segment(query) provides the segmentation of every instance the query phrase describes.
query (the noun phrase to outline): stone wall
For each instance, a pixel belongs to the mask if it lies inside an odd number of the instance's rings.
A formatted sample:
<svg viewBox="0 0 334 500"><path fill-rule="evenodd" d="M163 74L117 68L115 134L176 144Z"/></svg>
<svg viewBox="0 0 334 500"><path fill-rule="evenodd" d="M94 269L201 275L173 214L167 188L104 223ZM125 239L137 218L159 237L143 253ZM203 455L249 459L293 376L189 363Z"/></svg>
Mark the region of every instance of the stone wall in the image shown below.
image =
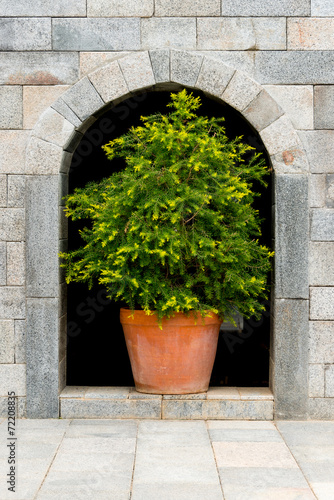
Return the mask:
<svg viewBox="0 0 334 500"><path fill-rule="evenodd" d="M334 418L334 5L332 0L49 0L44 2L0 0L0 412L5 413L7 391L16 391L21 415L25 415L26 388L26 303L29 310L37 309L37 298L44 297L44 309L39 309L41 321L49 320L48 307L52 306L52 293L38 279L46 270L35 268L32 250L28 256L29 283L26 282L26 243L27 241L32 249L43 220L38 220L38 197L46 182L52 196L58 196L55 175L60 171L62 138L105 104L104 92L114 99L111 88L103 88L98 79L102 75L95 70L128 53L136 53L150 49L151 63L156 69L154 82L165 81L164 72L169 71L168 48L185 51L190 76L187 82L187 66L183 63L183 83L192 86L191 72L204 54L252 78L277 104L275 123L281 123L280 133L289 142L290 129L284 128L278 117L284 112L297 132L308 157L307 177L309 182L309 260L298 264L309 269L309 289L297 282L296 288L304 287L302 294L286 295L292 300L287 312L286 303L279 302L275 312L282 323L292 313L296 322L300 310L307 307L308 325L300 321L300 330L309 328L309 359L299 369L309 375L301 379L308 383L309 401L303 417ZM245 115L259 131L266 126L269 99L263 95ZM122 94L118 87L116 94L124 95L145 86L145 75L128 67L128 83ZM34 335L40 340L35 346L42 364L51 353L42 350L43 337L48 333L37 323L28 341L31 353ZM228 82L223 82L221 74L209 66L206 76L207 90L222 85L221 96ZM284 275L289 255L294 266L292 233L287 241ZM39 138L45 132L41 116L51 106L54 111L49 110L48 129L42 143ZM29 220L26 227L26 205L35 207L36 221ZM81 106L80 100L75 103L75 94L80 88L87 101ZM40 207L41 213L50 212L50 217L59 217L53 212L57 207ZM59 130L59 115L66 116L68 122ZM94 72L95 77L81 79L80 87L72 87L78 80ZM279 210L280 225L290 217ZM290 345L290 350L303 343L300 339ZM92 81L101 93L92 93ZM34 155L26 159L26 146ZM276 389L280 394L287 389L282 385ZM51 162L54 169L47 180ZM280 190L284 192L284 181L281 179ZM270 113L273 112L273 101L270 102ZM240 82L240 95L243 95L242 82ZM115 88L123 83L114 81ZM42 166L36 167L36 157ZM41 122L43 130L36 130ZM165 68L162 54L166 55ZM288 173L286 160L284 173ZM121 66L124 75L127 69ZM287 350L287 345L278 348Z"/></svg>

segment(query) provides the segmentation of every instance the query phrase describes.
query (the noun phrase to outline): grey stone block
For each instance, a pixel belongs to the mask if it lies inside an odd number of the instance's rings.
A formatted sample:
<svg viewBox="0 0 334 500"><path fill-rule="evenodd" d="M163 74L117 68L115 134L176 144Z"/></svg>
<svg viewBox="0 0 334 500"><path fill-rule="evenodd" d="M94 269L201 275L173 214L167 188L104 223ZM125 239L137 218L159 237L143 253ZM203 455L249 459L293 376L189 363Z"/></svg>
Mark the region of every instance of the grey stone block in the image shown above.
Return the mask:
<svg viewBox="0 0 334 500"><path fill-rule="evenodd" d="M310 321L309 355L309 361L312 363L330 363L334 364L334 322L328 321Z"/></svg>
<svg viewBox="0 0 334 500"><path fill-rule="evenodd" d="M153 18L149 19L141 19L141 37L142 49L148 50L155 49L170 48L186 50L196 49L196 19L192 18Z"/></svg>
<svg viewBox="0 0 334 500"><path fill-rule="evenodd" d="M299 86L287 85L268 85L264 87L267 91L276 101L282 108L291 121L294 127L301 130L306 129L313 129L313 86L305 86L297 85Z"/></svg>
<svg viewBox="0 0 334 500"><path fill-rule="evenodd" d="M58 300L49 298L27 299L27 318L26 351L27 385L27 414L28 418L56 418L59 416L58 403Z"/></svg>
<svg viewBox="0 0 334 500"><path fill-rule="evenodd" d="M26 324L25 320L15 320L14 324L15 340L15 363L26 363L26 328L25 324Z"/></svg>
<svg viewBox="0 0 334 500"><path fill-rule="evenodd" d="M25 242L7 242L7 285L11 285L18 286L25 284Z"/></svg>
<svg viewBox="0 0 334 500"><path fill-rule="evenodd" d="M0 65L2 69L0 77L0 84L37 85L51 85L72 84L77 81L79 73L79 58L77 53L36 52L0 52Z"/></svg>
<svg viewBox="0 0 334 500"><path fill-rule="evenodd" d="M255 57L256 51L197 51L195 52L217 60L222 62L227 65L244 73L249 77L254 78L255 68Z"/></svg>
<svg viewBox="0 0 334 500"><path fill-rule="evenodd" d="M310 320L334 320L334 287L310 287Z"/></svg>
<svg viewBox="0 0 334 500"><path fill-rule="evenodd" d="M24 240L25 234L25 224L24 209L18 208L3 208L0 212L0 241L20 241Z"/></svg>
<svg viewBox="0 0 334 500"><path fill-rule="evenodd" d="M221 97L223 93L231 79L234 73L234 69L214 59L205 57L203 61L197 82L196 87L217 97Z"/></svg>
<svg viewBox="0 0 334 500"><path fill-rule="evenodd" d="M14 391L16 396L26 396L26 383L25 364L2 364L0 367L0 396L7 396L9 391Z"/></svg>
<svg viewBox="0 0 334 500"><path fill-rule="evenodd" d="M255 401L225 400L210 400L205 401L197 400L162 400L162 419L231 419L235 420L239 419L250 420L273 420L273 401Z"/></svg>
<svg viewBox="0 0 334 500"><path fill-rule="evenodd" d="M298 136L291 124L290 120L284 115L261 131L260 135L265 144L265 146L270 155L275 155L282 152L288 152L292 150L300 150L301 155L303 151L303 148Z"/></svg>
<svg viewBox="0 0 334 500"><path fill-rule="evenodd" d="M27 177L27 196L26 200L27 210L27 237L26 241L27 249L27 275L26 288L28 297L58 297L58 275L59 271L58 254L58 176L36 176L38 177Z"/></svg>
<svg viewBox="0 0 334 500"><path fill-rule="evenodd" d="M71 19L54 19L52 32L53 42L53 50L86 51L126 50L140 50L140 20L136 18L115 18L111 19L105 18L97 19L91 18Z"/></svg>
<svg viewBox="0 0 334 500"><path fill-rule="evenodd" d="M6 285L7 274L6 267L6 242L0 242L0 285Z"/></svg>
<svg viewBox="0 0 334 500"><path fill-rule="evenodd" d="M155 11L154 15L157 16L173 17L178 16L220 16L220 0L171 0L167 2L163 0L155 0Z"/></svg>
<svg viewBox="0 0 334 500"><path fill-rule="evenodd" d="M23 123L22 112L23 105L22 102L22 86L2 86L0 89L0 107L1 111L0 120L0 129L18 129L22 128L22 121Z"/></svg>
<svg viewBox="0 0 334 500"><path fill-rule="evenodd" d="M63 95L61 99L66 103L79 118L82 122L99 109L105 105L104 101L100 97L95 88L87 77L84 77L72 87L67 91Z"/></svg>
<svg viewBox="0 0 334 500"><path fill-rule="evenodd" d="M334 242L310 242L310 285L317 286L334 286Z"/></svg>
<svg viewBox="0 0 334 500"><path fill-rule="evenodd" d="M27 86L23 87L23 129L32 129L44 111L56 101L69 87L68 85L46 86L39 85L35 86Z"/></svg>
<svg viewBox="0 0 334 500"><path fill-rule="evenodd" d="M311 240L316 241L334 241L334 209L312 209L311 212Z"/></svg>
<svg viewBox="0 0 334 500"><path fill-rule="evenodd" d="M153 50L149 51L149 54L151 61L154 78L157 83L166 82L170 82L170 51L167 49L162 49L160 50Z"/></svg>
<svg viewBox="0 0 334 500"><path fill-rule="evenodd" d="M310 207L324 207L326 200L325 201L326 195L326 175L318 174L311 174L310 177L310 197L309 201L310 203Z"/></svg>
<svg viewBox="0 0 334 500"><path fill-rule="evenodd" d="M90 17L149 17L153 15L154 9L154 0L128 0L125 2L122 0L87 0L87 16Z"/></svg>
<svg viewBox="0 0 334 500"><path fill-rule="evenodd" d="M0 305L1 317L7 319L25 319L25 292L24 287L17 287L19 286L11 287L0 287Z"/></svg>
<svg viewBox="0 0 334 500"><path fill-rule="evenodd" d="M325 397L329 398L333 398L334 396L334 365L326 366L325 367Z"/></svg>
<svg viewBox="0 0 334 500"><path fill-rule="evenodd" d="M334 75L334 55L333 51L258 51L255 56L255 80L263 84L301 84L305 85L316 84L329 84L333 83Z"/></svg>
<svg viewBox="0 0 334 500"><path fill-rule="evenodd" d="M195 393L197 394L193 394L173 395L163 395L162 398L168 400L203 400L207 399L207 393Z"/></svg>
<svg viewBox="0 0 334 500"><path fill-rule="evenodd" d="M233 76L224 92L222 96L223 101L224 101L239 111L243 111L253 100L261 91L262 87L253 80L240 71L236 71Z"/></svg>
<svg viewBox="0 0 334 500"><path fill-rule="evenodd" d="M334 16L334 6L332 0L311 0L311 15L314 16L330 16L328 17Z"/></svg>
<svg viewBox="0 0 334 500"><path fill-rule="evenodd" d="M119 64L123 74L125 80L128 87L130 91L137 90L149 87L155 84L155 80L154 77L150 58L148 52L140 52L142 53L132 54L124 57L119 60Z"/></svg>
<svg viewBox="0 0 334 500"><path fill-rule="evenodd" d="M305 419L308 395L308 311L309 303L305 300L289 300L283 299L275 301L275 316L274 337L275 377L273 383L275 399L275 417L278 419Z"/></svg>
<svg viewBox="0 0 334 500"><path fill-rule="evenodd" d="M332 420L334 412L334 398L311 398L309 401L308 409L309 419L320 420L320 419L327 420Z"/></svg>
<svg viewBox="0 0 334 500"><path fill-rule="evenodd" d="M299 134L303 144L310 163L310 168L312 173L334 173L334 164L332 160L334 156L334 131L330 130L318 130L316 131L300 131Z"/></svg>
<svg viewBox="0 0 334 500"><path fill-rule="evenodd" d="M73 0L59 1L45 0L33 2L28 2L25 0L16 0L15 2L11 2L11 0L0 0L0 9L2 17L17 17L34 16L38 17L51 16L61 17L66 16L86 16L86 0Z"/></svg>
<svg viewBox="0 0 334 500"><path fill-rule="evenodd" d="M287 20L287 46L288 50L314 50L318 51L323 50L333 50L334 46L334 42L332 36L334 25L334 19L309 18L291 19L291 18Z"/></svg>
<svg viewBox="0 0 334 500"><path fill-rule="evenodd" d="M309 398L316 397L325 397L325 383L324 366L321 364L309 364Z"/></svg>
<svg viewBox="0 0 334 500"><path fill-rule="evenodd" d="M9 364L15 362L14 353L15 351L14 322L13 320L0 320L0 364Z"/></svg>
<svg viewBox="0 0 334 500"><path fill-rule="evenodd" d="M308 176L288 174L285 175L277 175L275 179L275 196L276 200L275 209L275 295L279 298L308 298L309 294L308 283L308 229L309 225L308 216Z"/></svg>
<svg viewBox="0 0 334 500"><path fill-rule="evenodd" d="M103 399L89 400L83 400L77 399L65 398L61 400L61 412L60 414L62 418L140 418L161 419L161 400L114 400Z"/></svg>
<svg viewBox="0 0 334 500"><path fill-rule="evenodd" d="M330 208L334 208L334 174L327 174L326 177L326 187L325 191L326 197L325 203L326 201L326 207Z"/></svg>
<svg viewBox="0 0 334 500"><path fill-rule="evenodd" d="M198 78L200 70L202 64L203 56L195 54L190 54L184 51L175 51L171 51L170 72L171 73L170 77L171 81L192 87L194 87Z"/></svg>
<svg viewBox="0 0 334 500"><path fill-rule="evenodd" d="M59 172L61 164L62 154L63 152L61 147L32 136L27 148L26 161L26 174L43 175L49 175L53 174L55 175Z"/></svg>
<svg viewBox="0 0 334 500"><path fill-rule="evenodd" d="M65 119L71 123L76 127L80 127L82 125L82 121L79 118L62 98L60 97L57 101L53 103L52 108L62 115Z"/></svg>
<svg viewBox="0 0 334 500"><path fill-rule="evenodd" d="M126 95L129 91L127 86L123 75L119 65L118 61L115 61L97 70L93 73L88 76L90 80L99 94L101 96L105 103L112 101L118 98Z"/></svg>
<svg viewBox="0 0 334 500"><path fill-rule="evenodd" d="M26 146L29 136L29 131L4 131L0 130L0 173L8 173L19 174L24 173L25 165L25 154Z"/></svg>
<svg viewBox="0 0 334 500"><path fill-rule="evenodd" d="M5 51L16 51L51 50L51 18L17 18L9 19L2 18L0 21L0 50Z"/></svg>
<svg viewBox="0 0 334 500"><path fill-rule="evenodd" d="M84 398L87 399L127 399L130 391L130 387L96 387L92 388L88 388L85 392Z"/></svg>
<svg viewBox="0 0 334 500"><path fill-rule="evenodd" d="M3 208L7 207L7 176L5 175L0 175L0 207Z"/></svg>
<svg viewBox="0 0 334 500"><path fill-rule="evenodd" d="M26 398L24 397L15 397L15 402L16 418L20 418L21 419L26 417ZM6 397L0 397L0 417L7 418L8 416L8 398Z"/></svg>
<svg viewBox="0 0 334 500"><path fill-rule="evenodd" d="M25 177L22 175L8 175L7 179L8 183L8 206L18 208L24 207L25 197Z"/></svg>
<svg viewBox="0 0 334 500"><path fill-rule="evenodd" d="M32 137L37 137L43 140L62 147L67 144L74 131L74 126L68 121L60 114L52 108L48 108L41 116L34 128L32 132Z"/></svg>
<svg viewBox="0 0 334 500"><path fill-rule="evenodd" d="M256 130L261 131L283 115L283 111L273 98L263 89L254 99L243 112L243 116L254 126Z"/></svg>
<svg viewBox="0 0 334 500"><path fill-rule="evenodd" d="M197 48L201 50L284 50L286 47L286 23L285 18L228 18L203 18L198 19L197 24L198 37Z"/></svg>
<svg viewBox="0 0 334 500"><path fill-rule="evenodd" d="M314 125L316 129L334 129L334 85L326 85L322 86L314 86Z"/></svg>
<svg viewBox="0 0 334 500"><path fill-rule="evenodd" d="M227 16L306 16L310 15L310 0L282 0L278 2L274 0L269 0L265 3L261 0L253 0L251 3L246 0L225 0L222 5L222 15Z"/></svg>

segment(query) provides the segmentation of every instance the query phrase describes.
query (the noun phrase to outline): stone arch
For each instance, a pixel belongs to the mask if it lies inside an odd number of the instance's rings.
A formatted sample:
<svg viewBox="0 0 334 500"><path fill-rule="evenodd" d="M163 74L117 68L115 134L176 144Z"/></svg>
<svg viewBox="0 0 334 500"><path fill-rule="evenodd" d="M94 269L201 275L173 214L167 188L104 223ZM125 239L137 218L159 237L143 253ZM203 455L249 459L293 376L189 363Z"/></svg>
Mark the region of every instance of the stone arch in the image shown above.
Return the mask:
<svg viewBox="0 0 334 500"><path fill-rule="evenodd" d="M201 90L213 98L224 101L239 111L258 132L270 157L275 175L273 204L275 216L275 264L273 302L272 350L270 359L271 385L274 393L276 417L281 418L305 418L307 405L308 296L308 161L298 136L288 117L261 85L240 71L228 66L216 59L190 52L174 50L156 50L131 53L115 59L81 79L69 89L49 108L42 114L32 131L26 154L27 272L27 416L31 418L59 417L59 394L65 385L66 315L66 288L62 274L59 270L58 252L65 248L67 236L62 207L62 197L66 192L67 175L73 153L87 130L99 116L112 106L141 90L175 89L182 86Z"/></svg>

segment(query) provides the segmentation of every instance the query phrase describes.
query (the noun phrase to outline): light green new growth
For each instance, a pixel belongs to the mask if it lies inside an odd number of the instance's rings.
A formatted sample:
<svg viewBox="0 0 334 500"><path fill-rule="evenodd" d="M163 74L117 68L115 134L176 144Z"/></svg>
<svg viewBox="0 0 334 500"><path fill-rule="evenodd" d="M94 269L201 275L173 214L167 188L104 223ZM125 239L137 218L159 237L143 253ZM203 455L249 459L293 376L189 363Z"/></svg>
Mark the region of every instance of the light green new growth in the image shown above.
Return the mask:
<svg viewBox="0 0 334 500"><path fill-rule="evenodd" d="M110 298L124 301L131 308L157 312L159 318L172 315L176 311L186 312L191 311L212 311L228 318L237 310L245 317L258 317L263 309L260 300L266 297L266 285L272 252L259 244L260 222L257 211L252 207L253 197L252 186L253 180L262 181L267 169L258 154L254 154L250 162L245 162L243 156L252 149L238 138L232 141L227 138L222 123L223 119L196 116L201 100L184 91L171 95L171 113L167 116L158 114L142 118L142 126L130 129L128 133L102 146L109 159L120 157L126 159L126 168L97 183L92 183L68 196L66 207L67 216L73 219L91 219L91 225L80 232L85 244L79 250L61 254L67 271L67 282L88 282L91 287L94 278L107 288Z"/></svg>

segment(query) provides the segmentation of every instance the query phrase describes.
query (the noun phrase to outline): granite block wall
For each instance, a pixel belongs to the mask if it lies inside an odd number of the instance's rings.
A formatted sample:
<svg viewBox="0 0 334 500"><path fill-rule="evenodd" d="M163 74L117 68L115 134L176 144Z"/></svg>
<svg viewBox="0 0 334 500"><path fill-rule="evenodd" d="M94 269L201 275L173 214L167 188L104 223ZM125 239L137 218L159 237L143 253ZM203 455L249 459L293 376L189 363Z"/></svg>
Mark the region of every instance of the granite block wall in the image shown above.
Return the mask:
<svg viewBox="0 0 334 500"><path fill-rule="evenodd" d="M214 94L240 111L259 132L271 157L276 176L276 244L280 248L276 265L275 311L276 321L271 359L272 385L278 406L285 393L292 410L277 412L281 418L334 418L334 4L332 0L134 0L56 0L43 2L0 0L0 409L8 391L16 390L20 415L25 415L26 398L33 402L36 384L49 372L51 386L61 389L64 384L65 348L38 350L43 338L57 330L57 322L66 323L66 315L56 313L54 298L64 297L63 277L58 276L57 256L59 241L65 246L66 235L58 205L58 188L67 182L58 178L59 172L66 173L66 163L83 133L82 123L108 102L121 99L140 88L147 88L169 80ZM41 416L57 416L57 403L54 398L48 406L35 405ZM45 236L43 230L52 221L60 226L60 234ZM292 190L295 203L288 206L282 202L287 189ZM300 354L298 372L292 380L294 351ZM50 194L50 203L45 206L38 201L44 189ZM286 365L276 370L275 360L284 351ZM41 362L42 369L37 376L31 366ZM32 315L30 330L26 332L26 319ZM287 317L293 326L293 336L286 325ZM295 214L298 224L294 225L290 214ZM35 248L45 259L36 258ZM246 86L244 75L252 79ZM287 146L292 157L283 153ZM64 145L69 136L72 142Z"/></svg>

